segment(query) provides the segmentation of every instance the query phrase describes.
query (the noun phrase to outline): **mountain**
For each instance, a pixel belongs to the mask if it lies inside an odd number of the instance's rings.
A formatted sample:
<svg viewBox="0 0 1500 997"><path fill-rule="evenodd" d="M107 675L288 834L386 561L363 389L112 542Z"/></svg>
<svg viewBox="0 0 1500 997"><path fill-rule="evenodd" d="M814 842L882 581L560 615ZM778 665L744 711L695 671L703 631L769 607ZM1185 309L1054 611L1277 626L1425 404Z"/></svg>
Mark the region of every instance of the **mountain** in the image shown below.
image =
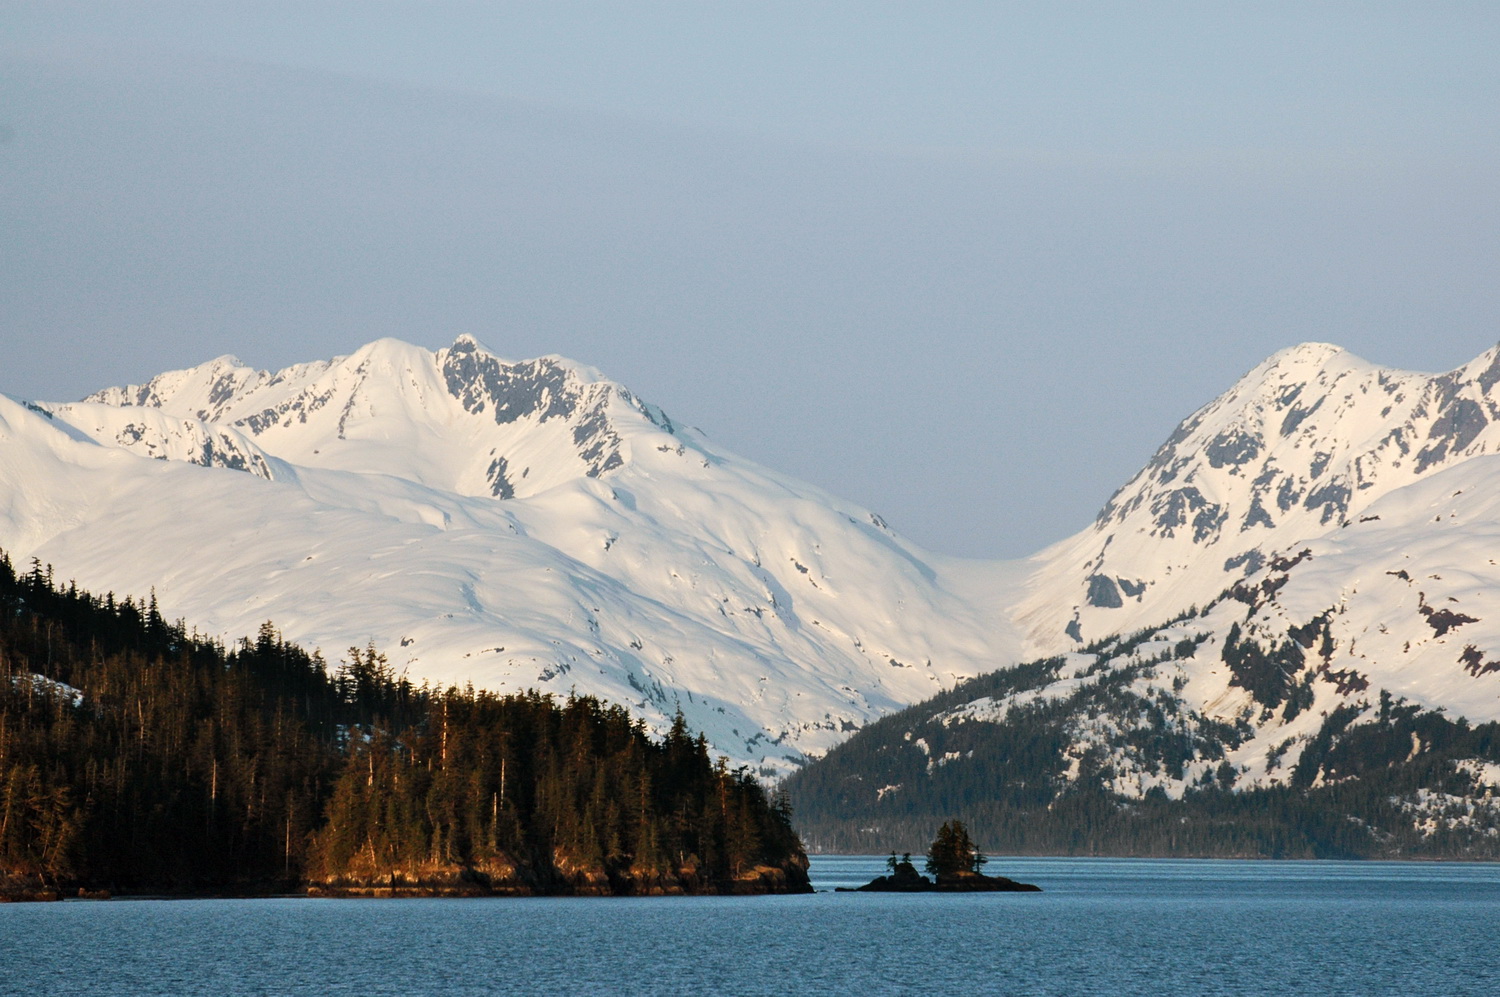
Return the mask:
<svg viewBox="0 0 1500 997"><path fill-rule="evenodd" d="M1445 708L1473 719L1500 719L1500 688L1488 663L1500 659L1500 570L1492 557L1500 510L1494 498L1500 476L1500 346L1446 375L1426 375L1381 369L1329 345L1307 344L1274 355L1181 424L1144 469L1111 498L1090 528L1037 556L1017 617L1033 652L1054 653L1154 625L1231 594L1246 616L1212 628L1221 643L1231 622L1268 643L1292 633L1326 635L1325 667L1432 708Z"/></svg>
<svg viewBox="0 0 1500 997"><path fill-rule="evenodd" d="M739 459L591 369L555 356L510 363L463 336L436 353L387 339L343 357L268 373L228 357L65 404L0 402L0 544L20 563L35 556L92 591L156 595L164 612L231 641L271 619L287 637L330 654L372 642L414 679L508 691L592 694L630 707L664 730L678 709L718 750L771 776L788 770L878 716L1015 658L1003 612L1020 572L1012 566L939 558L901 539L876 514Z"/></svg>
<svg viewBox="0 0 1500 997"><path fill-rule="evenodd" d="M1085 847L1166 852L1190 836L1205 854L1276 854L1289 847L1303 854L1493 854L1500 835L1500 569L1496 554L1500 520L1500 349L1442 376L1382 370L1331 346L1308 344L1275 355L1182 423L1145 468L1113 496L1090 528L1038 555L1015 618L1037 660L969 682L864 731L789 783L804 816L837 838L853 827L902 826L976 806L993 808L975 822L1011 830L1002 847L1085 848L1057 825L1044 846L1026 837L1068 815L1097 831ZM1289 807L1315 826L1300 840L1282 823L1249 833L1244 801L1226 806L1213 794L1228 791ZM1135 805L1161 802L1145 819ZM1097 809L1080 819L1080 799Z"/></svg>
<svg viewBox="0 0 1500 997"><path fill-rule="evenodd" d="M677 709L722 752L770 777L788 772L907 705L941 697L926 719L975 742L924 757L923 772L959 773L978 744L1046 744L1049 761L1023 778L1064 791L1087 768L1110 799L1183 798L1209 784L1241 791L1283 788L1341 733L1325 729L1332 717L1353 732L1395 709L1484 723L1500 719L1500 580L1493 534L1500 523L1500 349L1440 376L1380 369L1328 344L1305 344L1275 354L1185 421L1085 530L1021 562L981 562L934 556L899 537L874 513L740 459L596 371L556 356L510 362L466 336L435 352L384 339L345 357L266 372L227 357L64 405L0 399L0 544L19 560L36 556L91 590L156 594L164 611L230 641L271 619L289 638L329 653L373 642L414 679L492 689L587 693L631 707L665 730ZM880 800L897 800L913 786L872 771L860 775ZM1056 714L1045 732L1024 719L1042 707ZM909 726L910 745L938 743Z"/></svg>
<svg viewBox="0 0 1500 997"><path fill-rule="evenodd" d="M868 726L784 782L808 849L859 852L909 849L942 822L957 816L980 830L982 848L1007 854L1160 855L1164 856L1495 859L1500 856L1500 722L1476 723L1408 702L1350 672L1329 670L1320 636L1306 649L1296 637L1264 645L1240 629L1233 599L1195 616L1053 657L990 673Z"/></svg>
<svg viewBox="0 0 1500 997"><path fill-rule="evenodd" d="M1279 352L1248 373L1226 393L1184 420L1143 469L1111 498L1090 528L1034 557L1039 569L1017 614L1033 646L1054 646L1059 633L1070 632L1076 643L1154 623L1262 569L1280 551L1301 540L1328 535L1359 519L1379 498L1480 455L1500 452L1500 397L1491 390L1500 378L1500 347L1442 376L1381 369L1331 345L1310 343Z"/></svg>

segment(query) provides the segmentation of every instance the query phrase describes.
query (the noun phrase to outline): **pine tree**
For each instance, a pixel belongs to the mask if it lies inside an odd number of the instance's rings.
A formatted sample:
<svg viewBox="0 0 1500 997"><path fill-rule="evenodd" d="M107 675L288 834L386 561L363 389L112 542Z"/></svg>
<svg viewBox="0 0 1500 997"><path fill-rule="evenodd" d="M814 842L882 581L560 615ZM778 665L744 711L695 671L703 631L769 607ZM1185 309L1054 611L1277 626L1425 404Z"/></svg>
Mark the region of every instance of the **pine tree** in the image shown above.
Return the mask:
<svg viewBox="0 0 1500 997"><path fill-rule="evenodd" d="M955 819L943 823L927 854L926 871L938 877L951 876L966 873L978 873L987 859L974 845L963 822Z"/></svg>

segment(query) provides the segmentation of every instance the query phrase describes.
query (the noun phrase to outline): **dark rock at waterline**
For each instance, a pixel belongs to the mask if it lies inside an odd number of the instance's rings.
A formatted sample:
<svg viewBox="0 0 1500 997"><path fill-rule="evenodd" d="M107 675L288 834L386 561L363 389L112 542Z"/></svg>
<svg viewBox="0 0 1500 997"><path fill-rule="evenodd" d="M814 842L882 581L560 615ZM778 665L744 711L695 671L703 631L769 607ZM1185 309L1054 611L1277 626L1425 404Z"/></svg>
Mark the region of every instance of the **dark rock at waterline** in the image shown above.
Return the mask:
<svg viewBox="0 0 1500 997"><path fill-rule="evenodd" d="M1041 888L1033 884L1022 883L1005 877L964 872L938 877L934 890L950 892L1041 892Z"/></svg>
<svg viewBox="0 0 1500 997"><path fill-rule="evenodd" d="M926 892L936 890L936 885L925 876L918 874L910 862L901 862L896 864L891 875L878 877L869 883L857 888L837 888L837 892Z"/></svg>
<svg viewBox="0 0 1500 997"><path fill-rule="evenodd" d="M994 877L972 872L963 872L938 876L936 882L917 872L910 862L899 862L890 875L879 877L858 888L836 888L836 892L1040 892L1040 887L1015 881L1005 877Z"/></svg>

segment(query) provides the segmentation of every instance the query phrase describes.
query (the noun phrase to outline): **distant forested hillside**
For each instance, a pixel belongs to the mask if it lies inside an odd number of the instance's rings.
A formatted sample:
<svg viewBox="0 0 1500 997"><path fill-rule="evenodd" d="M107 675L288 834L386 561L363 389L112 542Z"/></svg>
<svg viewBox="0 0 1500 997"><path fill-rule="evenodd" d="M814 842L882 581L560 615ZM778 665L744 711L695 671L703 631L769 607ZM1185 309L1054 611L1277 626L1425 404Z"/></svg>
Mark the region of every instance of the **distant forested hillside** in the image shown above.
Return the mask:
<svg viewBox="0 0 1500 997"><path fill-rule="evenodd" d="M1173 693L1178 664L1197 653L1198 643L1167 627L1092 645L1087 655L1041 660L982 676L871 725L785 781L804 841L813 850L862 853L919 850L950 816L964 819L982 849L1007 854L1290 857L1500 858L1500 723L1474 725L1378 692L1316 715L1304 741L1286 740L1263 762L1270 776L1247 786L1233 753L1249 741L1254 728L1194 714ZM1222 651L1238 682L1254 687L1261 672L1244 667L1247 656L1268 665L1277 680L1292 685L1273 658L1252 655L1245 644L1229 643ZM1284 715L1306 707L1293 696L1274 703ZM1270 710L1255 699L1251 709Z"/></svg>
<svg viewBox="0 0 1500 997"><path fill-rule="evenodd" d="M535 694L504 697L470 689L412 687L375 648L352 649L338 666L285 641L268 622L254 638L229 649L162 618L155 601L99 597L55 582L50 570L35 562L22 574L0 553L0 894L37 896L92 891L222 894L298 890L358 894L408 891L443 894L748 892L805 890L807 865L784 802L771 801L749 775L710 760L705 741L679 720L660 742L623 709L584 697L558 701Z"/></svg>

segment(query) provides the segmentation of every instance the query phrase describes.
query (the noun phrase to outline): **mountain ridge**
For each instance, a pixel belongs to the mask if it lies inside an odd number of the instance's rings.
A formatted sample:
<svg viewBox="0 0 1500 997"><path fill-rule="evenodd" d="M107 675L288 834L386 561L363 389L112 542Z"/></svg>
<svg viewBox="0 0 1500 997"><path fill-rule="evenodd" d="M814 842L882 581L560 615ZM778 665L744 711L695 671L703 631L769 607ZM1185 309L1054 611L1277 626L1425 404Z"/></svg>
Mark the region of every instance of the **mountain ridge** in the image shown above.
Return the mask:
<svg viewBox="0 0 1500 997"><path fill-rule="evenodd" d="M1021 562L968 561L931 554L902 539L875 513L740 459L590 367L556 356L509 362L464 335L437 351L381 339L346 356L259 372L228 356L68 403L0 404L0 543L19 557L40 556L95 590L158 591L165 606L232 639L271 617L293 640L330 649L376 641L415 676L506 689L580 690L629 705L660 727L681 707L719 750L772 776L798 767L882 715L966 679L1219 605L1193 684L1236 639L1277 647L1295 630L1332 641L1311 693L1334 709L1354 680L1488 720L1500 715L1487 664L1500 659L1500 617L1486 606L1500 575L1465 551L1500 515L1482 496L1500 468L1500 347L1444 375L1385 370L1327 343L1280 350L1187 418L1086 529ZM1219 686L1191 707L1216 722L1236 722L1258 709ZM1397 579L1403 558L1421 566L1423 584ZM1249 609L1231 621L1224 592ZM1442 512L1449 487L1469 497ZM1281 726L1246 719L1264 738Z"/></svg>
<svg viewBox="0 0 1500 997"><path fill-rule="evenodd" d="M876 514L741 460L585 366L560 359L503 362L469 337L435 353L387 340L337 360L260 373L222 359L136 385L96 392L89 402L18 409L34 423L7 447L55 448L64 466L95 467L104 449L173 459L120 466L119 501L56 488L53 511L15 517L52 526L27 533L8 523L0 533L17 557L40 556L92 588L157 592L168 612L191 617L231 639L269 617L291 637L329 650L374 640L417 677L510 689L592 692L633 707L660 727L681 707L722 752L772 773L781 772L913 696L992 666L999 598L971 594L992 587L997 573L931 555L898 538ZM218 427L265 460L270 473L252 488L229 462L183 471L197 449L121 442L119 428L151 420L170 428ZM46 473L26 484L0 470L0 492L52 491Z"/></svg>
<svg viewBox="0 0 1500 997"><path fill-rule="evenodd" d="M1085 531L1037 555L1018 614L1034 658L981 677L868 727L787 782L804 819L832 848L882 849L953 812L993 829L999 849L1141 854L1492 857L1500 846L1500 557L1499 348L1451 372L1429 375L1385 370L1323 343L1279 352L1186 420Z"/></svg>
<svg viewBox="0 0 1500 997"><path fill-rule="evenodd" d="M1017 611L1034 649L1048 651L1060 630L1079 642L1150 624L1180 609L1257 570L1286 548L1339 527L1382 495L1463 460L1500 449L1500 397L1490 393L1500 374L1500 346L1447 373L1430 375L1381 368L1329 344L1307 343L1278 352L1243 376L1230 389L1185 419L1142 469L1109 499L1092 525L1033 558L1042 561L1034 593ZM1070 619L1059 620L1052 607L1070 605Z"/></svg>

